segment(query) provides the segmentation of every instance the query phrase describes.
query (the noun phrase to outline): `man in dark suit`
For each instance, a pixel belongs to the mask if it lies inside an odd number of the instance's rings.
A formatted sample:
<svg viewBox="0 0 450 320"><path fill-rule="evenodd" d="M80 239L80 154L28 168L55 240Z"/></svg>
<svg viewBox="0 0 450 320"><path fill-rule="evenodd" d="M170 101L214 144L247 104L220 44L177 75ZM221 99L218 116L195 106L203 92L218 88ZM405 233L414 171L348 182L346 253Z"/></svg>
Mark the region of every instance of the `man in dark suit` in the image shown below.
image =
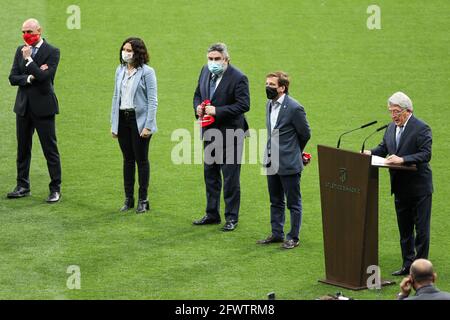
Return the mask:
<svg viewBox="0 0 450 320"><path fill-rule="evenodd" d="M418 259L413 262L410 268L410 275L403 279L400 285L401 292L397 295L399 300L450 300L450 293L441 291L434 286L437 276L433 269L433 266L431 262L425 259ZM413 287L416 292L415 296L409 296Z"/></svg>
<svg viewBox="0 0 450 320"><path fill-rule="evenodd" d="M240 203L240 172L244 136L248 129L248 125L244 115L250 108L249 86L247 77L239 70L230 64L230 58L225 44L218 43L211 46L207 52L208 64L202 68L193 100L194 111L197 118L207 115L215 117L215 122L203 129L204 151L204 174L207 202L205 215L200 219L193 222L194 225L220 224L221 220L219 209L223 176L225 209L225 223L223 227L223 231L233 231L238 224ZM200 104L206 100L210 100L211 104L204 107Z"/></svg>
<svg viewBox="0 0 450 320"><path fill-rule="evenodd" d="M41 38L42 30L37 20L29 19L21 26L25 45L18 46L9 78L11 85L18 87L14 110L16 114L16 127L18 147L17 152L17 184L14 190L6 195L11 199L21 198L30 195L30 186L29 173L31 160L32 140L34 129L38 133L44 155L46 159L51 181L49 185L50 193L47 199L48 204L58 202L60 198L61 168L55 129L55 114L59 113L58 104L53 85L60 57L59 49L52 46Z"/></svg>
<svg viewBox="0 0 450 320"><path fill-rule="evenodd" d="M386 160L386 164L413 164L417 165L417 171L390 170L391 186L391 192L395 197L395 206L400 236L400 240L403 262L401 269L392 273L397 276L407 275L414 260L421 258L428 259L430 236L430 223L433 189L431 168L429 164L432 152L432 135L430 127L422 121L413 116L413 104L408 96L401 92L397 92L388 99L388 107L392 120L385 133L382 141L378 146L366 153L383 157L389 155Z"/></svg>
<svg viewBox="0 0 450 320"><path fill-rule="evenodd" d="M302 204L300 188L300 180L303 167L302 153L311 136L310 129L303 106L287 94L290 82L288 75L283 72L275 72L266 75L266 92L268 100L266 107L266 121L268 133L268 141L265 155L267 171L267 177L271 206L270 210L272 231L271 235L265 239L257 241L258 244L268 244L283 241L282 248L291 249L299 246L299 235L302 217ZM291 228L285 240L284 234L285 212L285 196L290 213Z"/></svg>

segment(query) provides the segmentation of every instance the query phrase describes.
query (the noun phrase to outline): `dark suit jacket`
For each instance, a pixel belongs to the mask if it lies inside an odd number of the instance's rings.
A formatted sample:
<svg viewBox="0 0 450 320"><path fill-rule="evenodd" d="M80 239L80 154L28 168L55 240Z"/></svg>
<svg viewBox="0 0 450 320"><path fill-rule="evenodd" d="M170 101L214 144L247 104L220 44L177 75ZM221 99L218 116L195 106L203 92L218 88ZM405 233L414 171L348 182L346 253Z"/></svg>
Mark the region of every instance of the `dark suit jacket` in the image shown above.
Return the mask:
<svg viewBox="0 0 450 320"><path fill-rule="evenodd" d="M410 171L390 170L391 182L391 193L401 196L409 196L413 197L426 195L433 193L432 174L429 162L431 160L432 148L432 135L430 127L427 124L411 115L401 137L398 149L395 142L396 124L392 122L388 127L384 135L382 142L375 148L371 150L373 155L384 157L389 154L403 157L405 164L416 164L417 168L415 172Z"/></svg>
<svg viewBox="0 0 450 320"><path fill-rule="evenodd" d="M14 61L9 78L11 85L18 87L14 109L15 113L23 116L28 108L34 114L41 117L53 115L59 113L58 102L54 90L53 84L60 57L59 49L52 46L45 41L43 43L33 59L34 61L27 67L26 62L23 58L21 50L23 46L18 46L15 56ZM26 82L29 75L32 75L36 78L29 84ZM43 71L39 68L44 64L48 64L48 70Z"/></svg>
<svg viewBox="0 0 450 320"><path fill-rule="evenodd" d="M244 115L250 108L250 100L248 79L240 70L229 64L220 82L215 91L211 104L216 107L216 111L215 122L206 128L217 128L222 130L227 129L243 129L245 132L248 128L248 124ZM196 109L204 100L209 99L209 87L211 75L206 64L202 69L199 78L197 87L194 95L193 102L194 112L196 116Z"/></svg>
<svg viewBox="0 0 450 320"><path fill-rule="evenodd" d="M449 293L438 290L435 286L431 285L430 285L419 288L414 296L410 296L407 298L401 300L450 300L450 295Z"/></svg>
<svg viewBox="0 0 450 320"><path fill-rule="evenodd" d="M275 173L282 175L289 175L301 172L303 168L302 153L311 136L311 131L307 120L305 111L302 105L288 95L285 95L283 103L280 107L277 121L274 127L275 131L270 132L270 99L267 103L266 108L266 123L268 131L268 140L266 154L270 154L270 167L279 169ZM279 157L273 156L278 152Z"/></svg>

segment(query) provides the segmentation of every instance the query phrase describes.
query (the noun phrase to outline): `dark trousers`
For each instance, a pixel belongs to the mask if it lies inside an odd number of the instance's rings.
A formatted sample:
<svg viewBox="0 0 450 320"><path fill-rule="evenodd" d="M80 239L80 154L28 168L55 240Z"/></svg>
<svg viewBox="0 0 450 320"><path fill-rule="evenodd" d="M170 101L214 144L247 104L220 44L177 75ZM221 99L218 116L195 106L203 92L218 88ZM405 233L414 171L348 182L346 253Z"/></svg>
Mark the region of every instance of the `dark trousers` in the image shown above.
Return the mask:
<svg viewBox="0 0 450 320"><path fill-rule="evenodd" d="M123 156L123 172L125 196L130 198L134 198L134 191L136 164L138 168L139 194L139 200L146 200L148 190L150 174L150 165L148 157L150 138L144 138L140 137L140 132L138 131L135 114L134 112L128 112L120 111L119 114L118 139Z"/></svg>
<svg viewBox="0 0 450 320"><path fill-rule="evenodd" d="M429 254L430 232L430 227L432 200L432 194L416 197L405 197L395 196L395 205L400 236L400 242L404 267L410 267L413 261L420 258L427 259Z"/></svg>
<svg viewBox="0 0 450 320"><path fill-rule="evenodd" d="M284 238L285 210L285 197L287 201L287 206L290 211L290 216L291 228L285 239L298 241L302 218L302 204L300 188L300 183L301 173L291 175L267 175L269 193L271 205L270 214L271 212L271 217L272 235L277 238Z"/></svg>
<svg viewBox="0 0 450 320"><path fill-rule="evenodd" d="M235 141L229 145L225 144L221 150L222 155L218 155L215 151L211 153L213 157L218 156L218 161L204 162L204 178L206 189L206 198L207 202L206 209L206 215L213 219L220 220L220 200L222 185L222 177L223 179L223 185L225 209L225 221L231 221L238 222L239 218L240 200L240 174L241 166L240 162L242 155L243 137L239 142ZM205 141L204 145L205 149L210 143ZM209 156L205 155L205 159Z"/></svg>
<svg viewBox="0 0 450 320"><path fill-rule="evenodd" d="M17 152L17 185L29 189L30 185L29 173L30 169L32 150L32 140L35 129L37 131L43 152L46 159L49 173L51 180L49 186L50 192L60 192L61 184L61 170L60 157L58 151L55 124L55 115L44 117L38 117L29 111L27 111L24 116L16 115L16 132L18 145Z"/></svg>
<svg viewBox="0 0 450 320"><path fill-rule="evenodd" d="M204 177L206 188L206 195L207 201L206 212L207 216L220 221L220 198L222 186L222 177L223 175L225 211L225 221L233 221L237 222L239 218L240 198L240 164L204 164Z"/></svg>

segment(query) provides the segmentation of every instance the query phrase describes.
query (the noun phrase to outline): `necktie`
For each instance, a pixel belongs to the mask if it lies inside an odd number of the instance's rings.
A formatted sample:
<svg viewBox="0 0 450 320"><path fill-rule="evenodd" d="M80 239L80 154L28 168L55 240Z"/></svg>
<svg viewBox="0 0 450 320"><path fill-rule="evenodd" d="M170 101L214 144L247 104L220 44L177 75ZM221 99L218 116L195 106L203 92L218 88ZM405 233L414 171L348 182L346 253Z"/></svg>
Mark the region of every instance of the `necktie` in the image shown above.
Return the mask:
<svg viewBox="0 0 450 320"><path fill-rule="evenodd" d="M212 99L212 98L216 89L216 87L217 75L215 75L213 74L210 81L210 85L209 90L210 94L209 97L211 101Z"/></svg>
<svg viewBox="0 0 450 320"><path fill-rule="evenodd" d="M399 144L403 130L404 130L404 126L400 126L396 136L396 148L398 149Z"/></svg>
<svg viewBox="0 0 450 320"><path fill-rule="evenodd" d="M32 56L31 54L32 58L34 58L38 50L38 48L33 46L32 49Z"/></svg>

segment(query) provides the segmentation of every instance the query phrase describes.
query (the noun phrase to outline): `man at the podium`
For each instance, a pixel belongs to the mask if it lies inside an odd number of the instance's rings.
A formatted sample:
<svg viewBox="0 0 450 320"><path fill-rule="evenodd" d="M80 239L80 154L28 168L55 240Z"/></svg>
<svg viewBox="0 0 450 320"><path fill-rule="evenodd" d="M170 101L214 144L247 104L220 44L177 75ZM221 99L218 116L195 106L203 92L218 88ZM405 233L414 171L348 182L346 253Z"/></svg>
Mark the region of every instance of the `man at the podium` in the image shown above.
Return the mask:
<svg viewBox="0 0 450 320"><path fill-rule="evenodd" d="M388 110L392 120L385 132L382 142L375 148L364 153L386 157L386 164L393 165L402 165L415 164L418 171L390 170L391 184L391 192L395 197L395 205L399 230L403 264L400 270L391 273L396 276L409 274L409 270L413 261L420 258L427 259L429 251L430 233L430 221L433 189L431 168L429 164L432 152L432 132L428 125L414 116L412 101L407 95L401 92L396 92L388 100Z"/></svg>

